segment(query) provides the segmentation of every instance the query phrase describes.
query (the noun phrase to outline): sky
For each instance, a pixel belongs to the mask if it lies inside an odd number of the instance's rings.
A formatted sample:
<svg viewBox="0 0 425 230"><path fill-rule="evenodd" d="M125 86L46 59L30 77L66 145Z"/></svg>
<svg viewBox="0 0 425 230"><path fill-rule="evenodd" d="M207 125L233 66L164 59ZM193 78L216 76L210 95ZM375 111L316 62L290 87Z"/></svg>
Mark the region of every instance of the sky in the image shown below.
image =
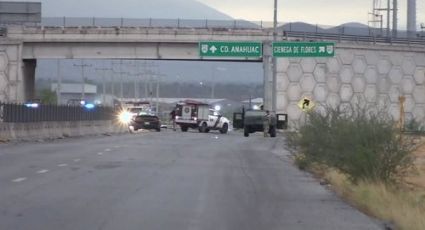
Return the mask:
<svg viewBox="0 0 425 230"><path fill-rule="evenodd" d="M273 4L274 0L107 0L28 0L31 1L39 1L43 2L45 16L57 16L94 17L122 17L143 18L147 16L157 18L169 18L212 19L204 17L213 17L226 18L225 14L236 19L240 19L271 22L273 19ZM370 18L368 14L371 10L374 0L278 0L278 18L280 22L296 22L300 21L309 23L334 26L349 22L359 22L367 25ZM406 27L407 7L406 8L407 0L399 0L399 27L402 29ZM417 4L417 25L419 29L420 23L425 23L425 0L416 0ZM202 4L207 5L219 11L207 10ZM388 0L378 0L385 6ZM11 1L23 1L21 0L8 0ZM225 13L220 16L220 12Z"/></svg>
<svg viewBox="0 0 425 230"><path fill-rule="evenodd" d="M331 25L337 25L349 22L359 22L364 24L368 24L368 13L372 10L373 0L352 0L350 1L344 0L278 0L278 22L292 22L301 21L314 24ZM273 20L273 0L197 0L214 8L235 18L241 19L271 21ZM406 4L407 0L399 0L399 28L406 28L407 7ZM425 23L425 0L417 0L417 24ZM382 0L383 4L387 1Z"/></svg>

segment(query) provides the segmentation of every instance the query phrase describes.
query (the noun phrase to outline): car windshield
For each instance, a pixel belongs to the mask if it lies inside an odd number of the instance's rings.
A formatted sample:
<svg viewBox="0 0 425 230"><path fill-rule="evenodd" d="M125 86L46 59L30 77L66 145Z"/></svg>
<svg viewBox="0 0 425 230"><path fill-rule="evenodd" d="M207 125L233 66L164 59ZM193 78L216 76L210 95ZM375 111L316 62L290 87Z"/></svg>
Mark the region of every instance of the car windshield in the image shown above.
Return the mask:
<svg viewBox="0 0 425 230"><path fill-rule="evenodd" d="M129 111L132 113L138 114L142 113L143 109L141 108L131 108Z"/></svg>

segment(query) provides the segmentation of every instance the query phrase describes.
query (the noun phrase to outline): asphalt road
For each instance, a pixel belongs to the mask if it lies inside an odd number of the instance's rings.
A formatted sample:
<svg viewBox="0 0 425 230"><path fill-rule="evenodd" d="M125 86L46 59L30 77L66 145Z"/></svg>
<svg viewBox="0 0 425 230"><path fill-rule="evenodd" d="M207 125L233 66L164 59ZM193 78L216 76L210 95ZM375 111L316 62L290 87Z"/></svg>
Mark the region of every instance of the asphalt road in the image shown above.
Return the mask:
<svg viewBox="0 0 425 230"><path fill-rule="evenodd" d="M212 132L208 134L166 131L129 135L79 138L40 143L0 144L0 230L7 230L190 230L364 230L382 229L379 222L366 216L345 203L307 174L294 167L283 147L283 138L265 138L258 134L245 139L241 133L220 134Z"/></svg>

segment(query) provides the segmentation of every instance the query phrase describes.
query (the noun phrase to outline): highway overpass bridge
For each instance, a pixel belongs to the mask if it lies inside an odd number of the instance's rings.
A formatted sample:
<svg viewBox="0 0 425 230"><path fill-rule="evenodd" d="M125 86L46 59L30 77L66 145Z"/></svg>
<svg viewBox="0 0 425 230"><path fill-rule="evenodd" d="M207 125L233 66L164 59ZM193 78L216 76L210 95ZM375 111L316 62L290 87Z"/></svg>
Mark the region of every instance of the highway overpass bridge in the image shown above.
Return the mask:
<svg viewBox="0 0 425 230"><path fill-rule="evenodd" d="M270 107L272 100L272 78L271 43L274 33L268 29L204 28L163 28L129 27L39 27L10 26L0 40L0 101L22 102L34 96L34 76L37 59L141 59L164 60L208 60L258 62L264 62L265 107ZM305 113L296 105L302 98L307 97L314 101L319 109L324 105L330 105L347 107L360 101L371 104L380 104L387 108L396 120L399 116L399 96L406 96L405 110L406 116L424 122L425 110L425 45L423 41L393 40L369 37L347 37L301 33L280 33L277 40L301 40L314 41L323 40L336 42L335 57L325 58L278 58L277 63L277 111L289 114L290 121L301 121ZM198 45L200 41L263 41L263 53L262 57L246 58L200 58Z"/></svg>

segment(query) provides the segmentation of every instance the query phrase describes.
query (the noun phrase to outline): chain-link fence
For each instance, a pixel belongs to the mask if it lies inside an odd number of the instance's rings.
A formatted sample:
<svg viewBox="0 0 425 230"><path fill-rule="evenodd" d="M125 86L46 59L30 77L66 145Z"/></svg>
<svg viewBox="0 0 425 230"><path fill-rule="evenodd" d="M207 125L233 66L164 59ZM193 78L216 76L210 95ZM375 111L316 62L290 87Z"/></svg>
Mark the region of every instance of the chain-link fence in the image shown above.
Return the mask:
<svg viewBox="0 0 425 230"><path fill-rule="evenodd" d="M114 109L109 107L97 107L89 108L77 106L54 105L22 104L0 103L0 122L20 123L21 122L43 122L58 121L56 122L65 121L84 121L107 120L111 120L115 118Z"/></svg>

